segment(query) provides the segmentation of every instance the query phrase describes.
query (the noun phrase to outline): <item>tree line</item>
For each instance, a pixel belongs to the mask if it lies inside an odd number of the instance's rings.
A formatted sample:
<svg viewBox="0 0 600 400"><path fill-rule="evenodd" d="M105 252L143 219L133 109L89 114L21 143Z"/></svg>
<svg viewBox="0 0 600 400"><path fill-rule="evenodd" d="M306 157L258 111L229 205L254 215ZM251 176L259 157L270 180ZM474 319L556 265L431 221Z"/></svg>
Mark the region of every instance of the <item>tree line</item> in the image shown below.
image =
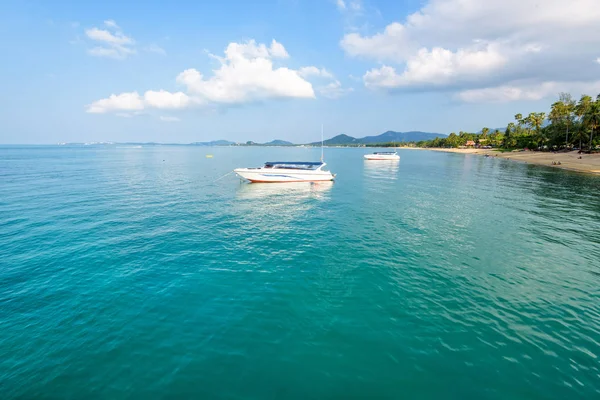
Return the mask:
<svg viewBox="0 0 600 400"><path fill-rule="evenodd" d="M520 149L524 148L542 150L576 149L592 151L600 144L600 135L597 135L600 125L600 94L594 99L588 95L582 95L579 101L575 101L569 93L561 93L558 100L552 104L550 112L531 112L526 116L516 113L514 122L510 122L504 130L491 130L485 126L480 133L452 132L448 137L410 143L414 146L428 147L456 148L469 145L486 146L507 149Z"/></svg>

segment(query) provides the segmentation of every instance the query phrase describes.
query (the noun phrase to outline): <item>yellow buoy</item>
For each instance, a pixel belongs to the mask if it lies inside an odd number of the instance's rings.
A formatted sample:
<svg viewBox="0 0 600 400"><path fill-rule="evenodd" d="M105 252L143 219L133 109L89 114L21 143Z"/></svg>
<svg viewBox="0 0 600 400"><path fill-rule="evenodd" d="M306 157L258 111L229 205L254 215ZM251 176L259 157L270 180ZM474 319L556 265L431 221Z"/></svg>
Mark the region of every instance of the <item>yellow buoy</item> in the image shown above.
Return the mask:
<svg viewBox="0 0 600 400"><path fill-rule="evenodd" d="M212 154L208 154L207 156L206 154L206 158L213 158L213 155Z"/></svg>

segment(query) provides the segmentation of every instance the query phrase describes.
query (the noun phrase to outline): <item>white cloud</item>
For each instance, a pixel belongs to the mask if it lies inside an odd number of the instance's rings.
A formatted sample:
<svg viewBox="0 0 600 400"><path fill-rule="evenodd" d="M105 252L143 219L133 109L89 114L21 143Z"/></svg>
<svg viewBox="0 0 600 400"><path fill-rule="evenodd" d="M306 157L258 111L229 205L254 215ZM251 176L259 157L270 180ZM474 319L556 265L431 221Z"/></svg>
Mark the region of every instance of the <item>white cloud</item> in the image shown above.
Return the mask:
<svg viewBox="0 0 600 400"><path fill-rule="evenodd" d="M209 53L210 56L223 63L229 61L235 62L244 59L263 59L280 58L284 59L290 57L283 45L275 40L273 40L269 48L264 44L257 44L255 40L250 40L244 43L237 43L233 42L229 44L225 51L225 57L223 58Z"/></svg>
<svg viewBox="0 0 600 400"><path fill-rule="evenodd" d="M161 47L153 44L145 47L144 46L144 51L161 55L166 55L166 51Z"/></svg>
<svg viewBox="0 0 600 400"><path fill-rule="evenodd" d="M345 10L346 8L346 4L344 0L337 0L336 3L338 9L341 10Z"/></svg>
<svg viewBox="0 0 600 400"><path fill-rule="evenodd" d="M220 64L210 77L206 77L196 69L192 68L183 71L176 77L176 82L186 87L186 92L171 92L163 90L155 91L146 91L142 97L137 92L113 94L107 98L95 101L86 107L88 113L105 113L115 111L140 110L145 108L168 109L180 109L188 107L215 104L241 104L272 99L295 98L316 98L312 84L301 76L299 71L283 67L274 67L273 58L286 58L290 56L282 45L274 40L269 47L252 40L244 43L231 43L227 46L224 57L213 56ZM322 76L327 77L329 73L326 69L317 69Z"/></svg>
<svg viewBox="0 0 600 400"><path fill-rule="evenodd" d="M289 58L289 55L283 45L274 40L272 40L272 41L269 52L272 57L275 58L283 58L281 59Z"/></svg>
<svg viewBox="0 0 600 400"><path fill-rule="evenodd" d="M94 27L86 30L85 33L87 37L98 44L98 45L88 50L88 54L99 57L106 57L118 59L123 59L130 55L136 53L132 46L136 43L132 38L125 35L114 21L108 20L103 22L108 29L101 29Z"/></svg>
<svg viewBox="0 0 600 400"><path fill-rule="evenodd" d="M124 93L117 95L113 94L107 98L96 101L87 106L87 112L92 113L105 113L109 111L124 110L128 111L131 110L140 110L144 109L144 102L140 95L136 92L131 92L129 93Z"/></svg>
<svg viewBox="0 0 600 400"><path fill-rule="evenodd" d="M98 100L87 106L87 113L105 113L113 111L121 111L142 110L146 108L169 109L178 109L190 106L195 101L184 93L180 92L173 93L163 90L158 91L146 91L142 97L137 92L123 93L118 95L113 94L107 98Z"/></svg>
<svg viewBox="0 0 600 400"><path fill-rule="evenodd" d="M585 93L594 93L600 90L600 81L590 82L584 81L565 82L550 81L539 84L528 82L501 86L467 90L459 92L456 96L462 101L480 103L486 102L493 103L499 103L515 101L535 101L550 97L554 97L561 92L567 92L571 93L576 97Z"/></svg>
<svg viewBox="0 0 600 400"><path fill-rule="evenodd" d="M351 33L344 36L340 43L345 52L350 55L374 59L380 61L386 60L399 61L403 61L412 52L414 45L410 43L406 34L406 29L401 23L392 23L386 27L383 33L379 33L369 37L364 37L357 33Z"/></svg>
<svg viewBox="0 0 600 400"><path fill-rule="evenodd" d="M303 67L298 70L298 74L303 77L309 77L313 76L326 78L333 79L333 75L329 71L324 68L320 69L314 66L306 66L308 67Z"/></svg>
<svg viewBox="0 0 600 400"><path fill-rule="evenodd" d="M370 87L395 88L416 85L445 85L465 81L470 81L478 79L482 76L501 68L508 62L507 58L491 45L481 49L460 49L454 52L441 48L434 48L430 50L422 48L406 62L406 66L403 74L397 74L395 68L388 66L372 69L364 75L365 86Z"/></svg>
<svg viewBox="0 0 600 400"><path fill-rule="evenodd" d="M354 91L354 88L343 88L341 82L337 80L335 80L328 84L317 89L320 94L324 97L331 99L337 99Z"/></svg>
<svg viewBox="0 0 600 400"><path fill-rule="evenodd" d="M124 34L121 29L113 19L104 21L105 28L99 28L95 27L85 30L86 36L95 43L95 46L88 49L88 54L98 57L104 57L118 59L124 59L129 56L136 53L134 46L136 43L134 39ZM143 47L143 51L162 55L166 55L166 50L155 44L151 44Z"/></svg>
<svg viewBox="0 0 600 400"><path fill-rule="evenodd" d="M300 76L297 71L284 67L274 68L271 58L280 57L288 54L282 46L274 40L269 50L264 44L257 45L255 40L244 43L230 43L225 51L225 58L215 57L220 63L220 68L213 71L213 76L207 79L196 69L189 69L182 72L177 78L177 82L186 86L189 93L211 103L230 104L243 103L276 98L315 98L314 91L311 84Z"/></svg>
<svg viewBox="0 0 600 400"><path fill-rule="evenodd" d="M563 0L485 0L428 0L420 10L386 26L382 31L371 35L348 33L340 40L340 45L348 55L386 63L370 70L364 77L366 86L395 89L407 87L463 87L473 89L507 85L513 81L536 78L538 83L577 80L594 80L597 76L584 64L597 57L594 53L600 45L600 8L597 0L574 0L566 6Z"/></svg>
<svg viewBox="0 0 600 400"><path fill-rule="evenodd" d="M600 64L600 57L599 57L595 60L596 62L596 63Z"/></svg>
<svg viewBox="0 0 600 400"><path fill-rule="evenodd" d="M92 28L85 31L86 35L91 39L95 41L104 42L110 45L125 45L132 44L133 40L125 35L118 31L114 34L109 31L96 28Z"/></svg>
<svg viewBox="0 0 600 400"><path fill-rule="evenodd" d="M179 118L170 116L160 116L159 119L164 122L179 122L180 120Z"/></svg>
<svg viewBox="0 0 600 400"><path fill-rule="evenodd" d="M104 22L105 26L110 27L108 28L112 28L116 30L117 30L121 29L119 27L114 20L105 20Z"/></svg>
<svg viewBox="0 0 600 400"><path fill-rule="evenodd" d="M172 93L164 90L156 91L149 90L144 93L144 103L149 107L164 109L175 109L188 107L193 101L187 94L180 92Z"/></svg>

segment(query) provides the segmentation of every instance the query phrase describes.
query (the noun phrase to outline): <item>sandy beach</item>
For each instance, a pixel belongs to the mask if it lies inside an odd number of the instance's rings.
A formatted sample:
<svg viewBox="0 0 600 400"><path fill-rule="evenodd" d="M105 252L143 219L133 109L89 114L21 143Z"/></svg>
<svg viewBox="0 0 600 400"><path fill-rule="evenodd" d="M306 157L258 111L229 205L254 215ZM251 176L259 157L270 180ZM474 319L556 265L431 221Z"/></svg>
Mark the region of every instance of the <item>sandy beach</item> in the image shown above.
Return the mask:
<svg viewBox="0 0 600 400"><path fill-rule="evenodd" d="M460 149L418 148L404 147L407 149L412 149L438 151L465 154L487 155L491 157L498 157L521 162L575 171L587 173L600 174L600 154L580 154L576 151L565 153L539 152L527 151L501 152L491 149Z"/></svg>

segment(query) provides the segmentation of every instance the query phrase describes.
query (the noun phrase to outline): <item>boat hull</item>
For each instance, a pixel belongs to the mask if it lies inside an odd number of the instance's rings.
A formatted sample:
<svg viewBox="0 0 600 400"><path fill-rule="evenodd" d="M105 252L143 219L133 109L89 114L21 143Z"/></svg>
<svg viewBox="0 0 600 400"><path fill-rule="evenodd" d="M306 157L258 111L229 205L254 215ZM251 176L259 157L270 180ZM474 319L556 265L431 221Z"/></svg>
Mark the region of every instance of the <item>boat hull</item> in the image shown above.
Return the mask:
<svg viewBox="0 0 600 400"><path fill-rule="evenodd" d="M371 154L366 154L368 155L364 155L364 159L367 160L375 160L392 161L396 161L400 159L400 155L391 155Z"/></svg>
<svg viewBox="0 0 600 400"><path fill-rule="evenodd" d="M233 171L240 177L253 183L277 183L300 182L321 182L334 180L335 175L328 171L319 171L283 169L278 169L274 168L270 169L258 168L238 168Z"/></svg>

